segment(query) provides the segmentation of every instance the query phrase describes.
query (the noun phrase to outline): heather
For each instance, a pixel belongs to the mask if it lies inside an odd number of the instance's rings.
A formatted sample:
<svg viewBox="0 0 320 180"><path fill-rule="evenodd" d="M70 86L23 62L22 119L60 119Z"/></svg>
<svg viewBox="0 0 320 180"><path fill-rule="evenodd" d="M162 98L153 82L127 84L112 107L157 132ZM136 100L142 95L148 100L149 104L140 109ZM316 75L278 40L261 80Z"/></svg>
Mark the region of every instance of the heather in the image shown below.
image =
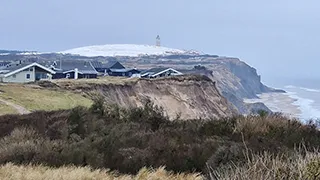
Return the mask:
<svg viewBox="0 0 320 180"><path fill-rule="evenodd" d="M82 107L77 107L70 110L50 111L52 112L40 111L25 115L6 115L0 117L0 164L12 163L18 165L40 164L44 166L53 167L75 166L80 167L89 167L93 169L106 169L124 174L137 174L143 168L158 168L163 167L173 173L200 173L207 177L214 174L224 176L223 171L232 174L240 174L237 172L245 172L245 168L251 166L249 162L257 161L257 156L264 158L264 153L273 158L298 156L303 159L306 153L316 153L320 145L319 137L320 133L315 122L311 122L307 124L301 124L298 120L290 119L279 114L273 114L259 113L261 115L241 116L219 119L196 119L188 120L180 119L178 115L175 120L170 120L164 113L162 109L147 101L143 107L126 109L113 105L106 104L99 97L90 108ZM235 172L227 171L232 165L243 168ZM302 144L305 151L296 151Z"/></svg>

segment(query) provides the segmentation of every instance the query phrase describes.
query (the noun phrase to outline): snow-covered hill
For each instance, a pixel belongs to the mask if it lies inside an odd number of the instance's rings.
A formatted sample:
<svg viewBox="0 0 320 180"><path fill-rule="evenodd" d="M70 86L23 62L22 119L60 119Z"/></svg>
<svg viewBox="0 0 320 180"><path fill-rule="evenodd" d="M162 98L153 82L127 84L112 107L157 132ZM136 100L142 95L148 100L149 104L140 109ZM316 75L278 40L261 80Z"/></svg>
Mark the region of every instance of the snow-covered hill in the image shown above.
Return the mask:
<svg viewBox="0 0 320 180"><path fill-rule="evenodd" d="M128 56L135 57L145 55L162 55L183 54L200 54L199 52L195 51L190 51L161 47L146 45L124 44L115 44L111 45L105 45L89 46L72 49L60 52L60 53L67 54L72 54L90 57L101 56Z"/></svg>

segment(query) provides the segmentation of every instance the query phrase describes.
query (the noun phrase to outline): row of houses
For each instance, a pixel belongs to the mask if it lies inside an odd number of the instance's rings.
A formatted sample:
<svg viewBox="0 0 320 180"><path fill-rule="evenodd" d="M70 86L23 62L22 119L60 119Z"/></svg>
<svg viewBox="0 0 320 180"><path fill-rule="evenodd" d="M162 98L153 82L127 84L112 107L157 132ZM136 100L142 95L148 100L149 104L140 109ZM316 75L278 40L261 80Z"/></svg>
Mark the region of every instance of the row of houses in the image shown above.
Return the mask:
<svg viewBox="0 0 320 180"><path fill-rule="evenodd" d="M120 62L116 61L112 61L104 64L104 63L96 61L77 61L73 60L71 61L55 61L51 63L45 62L46 63L32 62L18 62L4 63L0 64L0 81L5 82L22 83L33 82L41 80L64 79L71 79L94 78L98 78L98 76L118 76L129 77L150 78L154 78L170 76L177 75L182 75L182 73L172 68L154 68L147 70L129 69L124 67Z"/></svg>

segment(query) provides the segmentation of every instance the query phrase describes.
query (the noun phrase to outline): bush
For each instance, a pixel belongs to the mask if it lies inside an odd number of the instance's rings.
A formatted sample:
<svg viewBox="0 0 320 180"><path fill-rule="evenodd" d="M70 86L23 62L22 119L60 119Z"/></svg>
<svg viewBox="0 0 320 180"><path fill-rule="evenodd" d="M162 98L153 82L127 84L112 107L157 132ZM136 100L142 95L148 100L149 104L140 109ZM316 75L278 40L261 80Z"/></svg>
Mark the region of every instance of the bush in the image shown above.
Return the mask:
<svg viewBox="0 0 320 180"><path fill-rule="evenodd" d="M26 115L6 116L0 116L0 143L0 164L11 162L21 164L30 163L38 163L53 166L71 165L84 166L88 165L94 168L107 168L121 172L134 174L144 167L151 167L155 168L165 166L168 170L176 172L207 172L207 166L217 169L231 162L238 164L244 164L248 158L243 152L261 153L265 151L274 156L279 153L292 152L297 144L304 143L306 149L310 151L320 147L319 132L313 123L303 125L297 121L289 119L280 115L255 116L226 118L218 120L188 120L170 121L168 117L164 115L162 108L156 106L149 101L143 107L127 109L114 105L107 105L99 98L90 108L79 107L69 110L48 112L40 111ZM313 169L309 168L310 172L314 174ZM317 167L311 163L310 167ZM280 174L284 170L278 169Z"/></svg>

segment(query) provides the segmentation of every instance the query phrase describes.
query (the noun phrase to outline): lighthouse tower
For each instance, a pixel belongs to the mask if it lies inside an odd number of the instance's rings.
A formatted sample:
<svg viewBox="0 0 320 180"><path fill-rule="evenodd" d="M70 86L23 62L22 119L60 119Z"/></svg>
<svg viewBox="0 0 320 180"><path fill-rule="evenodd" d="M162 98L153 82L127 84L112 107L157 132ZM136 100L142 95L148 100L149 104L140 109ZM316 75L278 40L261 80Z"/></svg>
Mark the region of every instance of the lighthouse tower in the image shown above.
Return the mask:
<svg viewBox="0 0 320 180"><path fill-rule="evenodd" d="M159 35L157 35L156 40L156 46L159 47L161 46L161 40Z"/></svg>

